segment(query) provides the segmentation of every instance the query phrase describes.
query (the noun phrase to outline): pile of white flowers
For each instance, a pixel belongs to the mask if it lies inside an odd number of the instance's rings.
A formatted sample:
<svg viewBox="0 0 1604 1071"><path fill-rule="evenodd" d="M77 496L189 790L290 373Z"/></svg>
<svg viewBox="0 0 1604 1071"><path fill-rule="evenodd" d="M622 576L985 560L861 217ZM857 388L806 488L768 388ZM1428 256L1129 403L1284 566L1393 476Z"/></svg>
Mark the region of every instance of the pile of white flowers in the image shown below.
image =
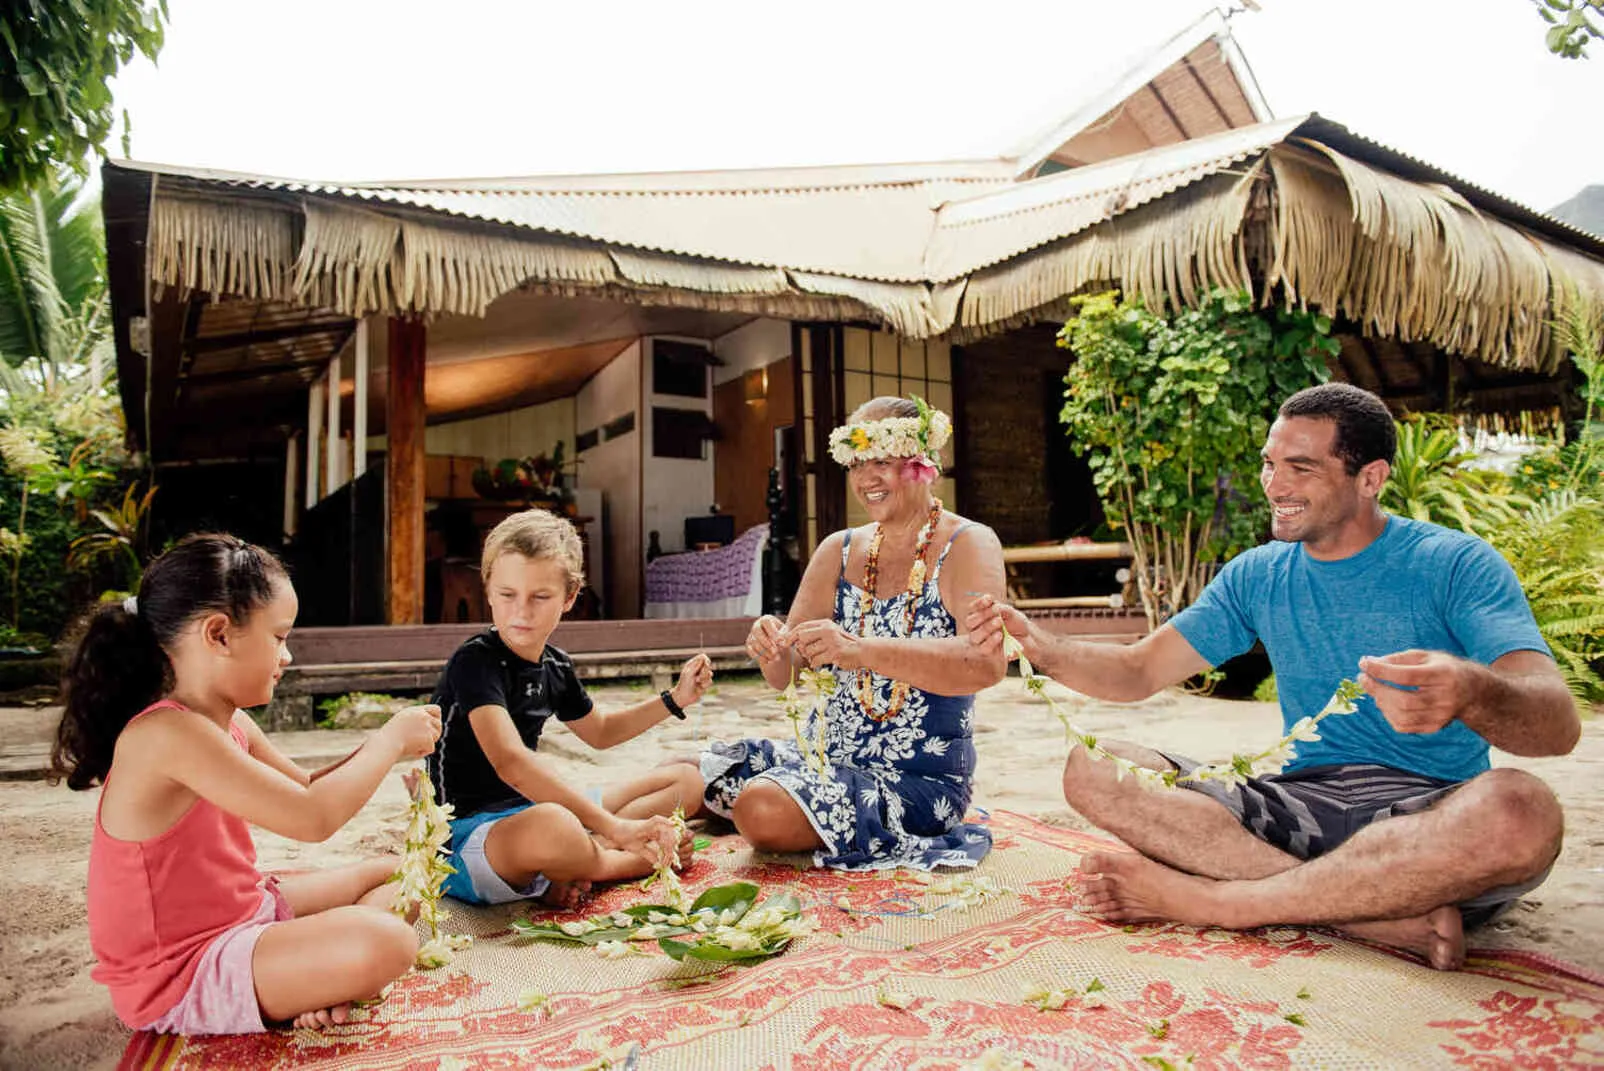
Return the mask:
<svg viewBox="0 0 1604 1071"><path fill-rule="evenodd" d="M979 906L1014 891L1000 885L991 876L966 874L950 875L937 875L925 873L915 873L914 880L925 886L928 893L949 895L954 898L939 905L939 909L956 909L962 911Z"/></svg>
<svg viewBox="0 0 1604 1071"><path fill-rule="evenodd" d="M411 799L401 864L390 880L398 886L391 904L392 911L404 917L415 905L418 919L426 925L430 937L418 949L416 965L424 969L436 968L450 962L455 952L472 945L470 936L441 934L440 925L447 915L440 907L443 883L455 869L446 862L444 848L450 836L451 806L436 803L432 782L425 771L417 770L407 779Z"/></svg>
<svg viewBox="0 0 1604 1071"><path fill-rule="evenodd" d="M813 926L802 916L800 900L788 892L774 895L757 904L758 885L740 882L707 889L687 910L664 904L638 905L609 914L558 923L515 920L511 926L516 936L561 940L593 947L599 957L613 959L645 953L635 942L657 941L660 949L676 960L687 958L723 962L761 959L782 951L793 939L813 933Z"/></svg>
<svg viewBox="0 0 1604 1071"><path fill-rule="evenodd" d="M1256 753L1234 755L1229 763L1202 765L1183 775L1174 770L1159 771L1145 767L1113 754L1099 745L1095 736L1077 727L1060 705L1045 689L1050 678L1036 672L1024 654L1022 644L1004 630L1002 647L1007 658L1017 658L1026 688L1045 701L1063 725L1070 748L1085 747L1091 758L1112 761L1119 777L1129 773L1147 786L1174 788L1185 782L1219 781L1228 785L1242 784L1250 777L1274 772L1294 757L1297 741L1319 741L1318 723L1330 715L1354 713L1356 700L1364 690L1353 680L1343 680L1323 709L1315 715L1301 718L1283 738L1269 748Z"/></svg>

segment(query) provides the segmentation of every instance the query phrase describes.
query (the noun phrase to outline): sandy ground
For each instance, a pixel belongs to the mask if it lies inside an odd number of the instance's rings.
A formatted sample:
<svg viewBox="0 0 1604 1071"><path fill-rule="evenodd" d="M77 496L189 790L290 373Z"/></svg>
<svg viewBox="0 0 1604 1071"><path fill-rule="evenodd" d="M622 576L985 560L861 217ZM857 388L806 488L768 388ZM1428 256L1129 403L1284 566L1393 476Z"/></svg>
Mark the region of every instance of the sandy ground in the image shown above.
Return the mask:
<svg viewBox="0 0 1604 1071"><path fill-rule="evenodd" d="M85 921L85 875L96 793L78 793L37 780L0 783L0 840L8 857L0 870L0 1068L110 1068L127 1041L103 990L88 977L92 966ZM1563 854L1548 882L1505 920L1473 936L1471 945L1519 947L1551 954L1604 972L1604 721L1589 719L1578 751L1563 759L1527 760L1498 756L1494 762L1529 769L1553 786L1567 810L1569 832ZM1059 786L1065 747L1056 720L1012 678L979 697L977 805L1025 813L1057 825L1086 828L1064 803ZM1105 704L1059 692L1074 704L1084 728L1209 759L1272 741L1278 733L1278 716L1273 705L1215 700L1170 692L1133 706ZM780 734L785 725L770 694L754 676L722 681L701 711L607 752L594 752L559 728L543 746L582 784L620 779L671 754L690 753L698 739ZM398 776L394 777L344 830L324 844L306 845L258 832L262 867L301 868L345 861L385 847L405 803ZM12 756L46 740L54 724L48 711L0 708L0 741ZM310 767L348 750L361 740L360 732L280 733L279 745ZM651 693L642 685L606 685L592 690L603 709L638 702Z"/></svg>

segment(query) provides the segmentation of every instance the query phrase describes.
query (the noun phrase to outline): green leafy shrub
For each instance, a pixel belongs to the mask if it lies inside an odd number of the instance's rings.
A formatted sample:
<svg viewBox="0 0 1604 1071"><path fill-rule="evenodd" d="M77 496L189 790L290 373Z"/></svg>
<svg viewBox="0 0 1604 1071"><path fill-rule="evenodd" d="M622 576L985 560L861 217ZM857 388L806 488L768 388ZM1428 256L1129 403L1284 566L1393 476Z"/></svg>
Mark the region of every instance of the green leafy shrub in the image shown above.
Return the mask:
<svg viewBox="0 0 1604 1071"><path fill-rule="evenodd" d="M418 701L384 694L355 692L322 700L317 705L319 727L333 729L372 729L383 725L396 712Z"/></svg>
<svg viewBox="0 0 1604 1071"><path fill-rule="evenodd" d="M1061 414L1075 452L1085 455L1109 522L1133 544L1133 571L1150 626L1156 627L1196 599L1220 562L1257 543L1267 524L1268 508L1258 487L1259 453L1279 403L1289 394L1328 379L1326 360L1337 352L1328 317L1304 311L1256 309L1249 294L1216 290L1199 304L1164 317L1111 291L1073 299L1078 315L1061 330L1058 343L1076 356L1065 378L1065 402Z"/></svg>

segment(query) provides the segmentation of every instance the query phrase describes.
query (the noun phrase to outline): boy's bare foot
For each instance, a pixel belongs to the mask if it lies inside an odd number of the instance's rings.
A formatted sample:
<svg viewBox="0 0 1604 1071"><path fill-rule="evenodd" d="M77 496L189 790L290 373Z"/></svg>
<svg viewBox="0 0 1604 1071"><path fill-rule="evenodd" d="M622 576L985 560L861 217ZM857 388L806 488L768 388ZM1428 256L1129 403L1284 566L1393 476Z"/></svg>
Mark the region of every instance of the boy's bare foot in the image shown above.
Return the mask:
<svg viewBox="0 0 1604 1071"><path fill-rule="evenodd" d="M677 865L675 869L682 871L689 867L695 852L695 836L693 832L687 831L677 844Z"/></svg>
<svg viewBox="0 0 1604 1071"><path fill-rule="evenodd" d="M1464 966L1466 951L1462 917L1456 905L1445 905L1423 915L1405 919L1350 923L1338 927L1339 931L1369 940L1403 949L1421 956L1434 968L1440 970L1457 970Z"/></svg>
<svg viewBox="0 0 1604 1071"><path fill-rule="evenodd" d="M554 881L550 882L546 891L537 898L537 902L546 907L559 910L572 910L591 892L591 882L584 880L564 882Z"/></svg>
<svg viewBox="0 0 1604 1071"><path fill-rule="evenodd" d="M305 1012L295 1017L291 1025L298 1029L321 1029L346 1023L349 1019L352 1006L350 1002L342 1002L331 1007Z"/></svg>

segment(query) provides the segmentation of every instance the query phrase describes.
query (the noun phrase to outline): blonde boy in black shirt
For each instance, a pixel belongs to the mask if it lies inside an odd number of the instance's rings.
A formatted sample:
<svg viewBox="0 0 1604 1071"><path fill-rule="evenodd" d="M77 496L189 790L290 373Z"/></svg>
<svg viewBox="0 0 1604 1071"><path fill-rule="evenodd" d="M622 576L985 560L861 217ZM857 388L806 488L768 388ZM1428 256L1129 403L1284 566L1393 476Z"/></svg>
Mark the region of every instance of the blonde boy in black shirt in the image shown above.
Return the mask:
<svg viewBox="0 0 1604 1071"><path fill-rule="evenodd" d="M572 904L590 883L644 876L676 845L674 826L666 817L682 802L693 812L705 788L695 767L680 763L661 767L604 791L583 792L566 785L536 753L540 732L553 715L588 745L600 749L627 741L698 701L712 680L711 660L700 653L686 662L674 687L639 705L607 713L595 710L566 654L546 642L582 585L582 546L570 522L545 510L529 510L502 521L486 538L481 565L494 627L462 644L445 668L433 699L442 710L443 730L427 766L438 798L456 809L449 846L457 872L446 881L445 892L468 903L488 904L535 897L563 907ZM678 844L682 866L690 858L691 844Z"/></svg>

